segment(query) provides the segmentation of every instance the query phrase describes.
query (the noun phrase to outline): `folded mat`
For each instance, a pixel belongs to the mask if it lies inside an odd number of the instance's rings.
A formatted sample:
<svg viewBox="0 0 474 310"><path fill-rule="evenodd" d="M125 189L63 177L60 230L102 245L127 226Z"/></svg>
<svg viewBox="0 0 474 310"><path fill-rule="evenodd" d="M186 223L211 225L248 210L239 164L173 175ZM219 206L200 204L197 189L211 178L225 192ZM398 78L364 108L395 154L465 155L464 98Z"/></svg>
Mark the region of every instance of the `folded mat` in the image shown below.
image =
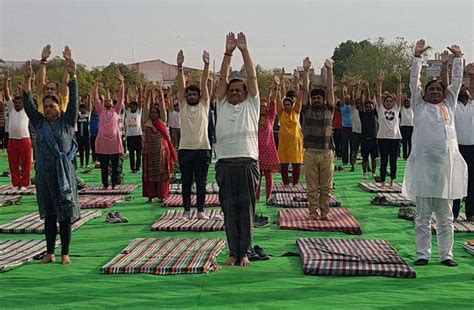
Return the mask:
<svg viewBox="0 0 474 310"><path fill-rule="evenodd" d="M474 255L474 240L469 240L463 244L463 247L469 254Z"/></svg>
<svg viewBox="0 0 474 310"><path fill-rule="evenodd" d="M182 196L177 194L173 194L163 201L162 205L165 207L183 207L183 203ZM211 207L216 206L220 206L219 195L217 194L206 194L205 202L205 206ZM196 195L191 195L191 206L196 206Z"/></svg>
<svg viewBox="0 0 474 310"><path fill-rule="evenodd" d="M219 188L217 184L218 183L207 183L206 186L206 193L209 194L218 194L219 192ZM173 183L171 184L170 185L170 194L181 194L182 192L182 184L180 183ZM196 194L197 192L195 183L194 182L191 189L192 193L192 194Z"/></svg>
<svg viewBox="0 0 474 310"><path fill-rule="evenodd" d="M46 252L46 240L0 240L0 272L4 272L12 269L27 263L31 261L35 256L40 254ZM56 241L56 245L58 245L60 241Z"/></svg>
<svg viewBox="0 0 474 310"><path fill-rule="evenodd" d="M190 239L168 238L159 239L153 238L139 238L133 240L129 245L109 262L100 269L100 273L111 274L125 273L129 274L138 273L146 273L160 275L167 275L197 273L207 273L211 271L217 270L218 265L216 259L225 246L226 242L221 239Z"/></svg>
<svg viewBox="0 0 474 310"><path fill-rule="evenodd" d="M127 195L131 194L136 190L138 186L135 184L128 184L126 185L117 185L114 189L108 188L110 189L103 189L103 186L88 186L83 189L82 188L79 192L80 195Z"/></svg>
<svg viewBox="0 0 474 310"><path fill-rule="evenodd" d="M377 194L373 199L371 202L372 204L382 206L394 206L398 207L415 206L415 201L412 200L406 196L405 196L400 193L377 193Z"/></svg>
<svg viewBox="0 0 474 310"><path fill-rule="evenodd" d="M347 208L331 208L329 215L332 219L329 221L315 220L310 218L308 209L284 209L279 212L279 224L280 228L285 229L305 230L316 231L324 231L343 232L343 233L360 235L362 233L360 225Z"/></svg>
<svg viewBox="0 0 474 310"><path fill-rule="evenodd" d="M79 198L80 208L86 209L87 208L108 208L112 207L116 204L124 201L125 199L123 195L102 195L92 196L84 195L80 195Z"/></svg>
<svg viewBox="0 0 474 310"><path fill-rule="evenodd" d="M296 241L302 260L304 274L311 275L365 276L381 276L401 278L416 278L416 273L400 256L387 240L358 240L344 239L322 238L300 238Z"/></svg>
<svg viewBox="0 0 474 310"><path fill-rule="evenodd" d="M306 184L302 183L301 183L294 185L293 184L289 185L285 185L282 183L275 183L272 188L272 193L306 193L307 191Z"/></svg>
<svg viewBox="0 0 474 310"><path fill-rule="evenodd" d="M184 210L168 210L162 215L160 219L152 225L151 230L155 231L215 231L224 230L223 212L220 210L204 210L204 214L208 216L209 220L198 219L197 214L197 210L192 210L190 214L190 219L182 219L183 213L184 215ZM220 220L215 217L220 216L221 218Z"/></svg>
<svg viewBox="0 0 474 310"><path fill-rule="evenodd" d="M39 213L31 213L12 221L12 222L0 225L0 233L27 233L44 234L44 221L40 219ZM82 225L89 221L102 215L102 210L80 210L81 218L76 221L72 224L72 230L74 231Z"/></svg>
<svg viewBox="0 0 474 310"><path fill-rule="evenodd" d="M308 208L309 204L307 200L307 193L276 193L274 201L276 207L292 208ZM341 206L341 202L337 200L337 199L331 192L329 202L330 207L337 207Z"/></svg>
<svg viewBox="0 0 474 310"><path fill-rule="evenodd" d="M384 186L378 183L367 183L361 182L360 184L359 182L359 187L365 191L373 193L401 193L402 189L402 184L395 181L393 186L390 186L387 184Z"/></svg>
<svg viewBox="0 0 474 310"><path fill-rule="evenodd" d="M457 233L474 233L474 222L470 222L466 220L466 218L465 213L461 212L460 211L458 218L454 222L454 232ZM431 218L431 224L432 230L435 234L436 232L436 216L433 214Z"/></svg>
<svg viewBox="0 0 474 310"><path fill-rule="evenodd" d="M22 190L17 187L15 187L12 185L0 185L0 195L35 195L36 193L35 185L31 185L26 188L27 189Z"/></svg>
<svg viewBox="0 0 474 310"><path fill-rule="evenodd" d="M416 207L412 207L406 206L408 207L400 207L398 213L398 217L404 219L408 220L413 221L415 220L416 212Z"/></svg>
<svg viewBox="0 0 474 310"><path fill-rule="evenodd" d="M21 195L7 195L3 196L0 196L0 207L4 207L13 205L17 205L21 204Z"/></svg>

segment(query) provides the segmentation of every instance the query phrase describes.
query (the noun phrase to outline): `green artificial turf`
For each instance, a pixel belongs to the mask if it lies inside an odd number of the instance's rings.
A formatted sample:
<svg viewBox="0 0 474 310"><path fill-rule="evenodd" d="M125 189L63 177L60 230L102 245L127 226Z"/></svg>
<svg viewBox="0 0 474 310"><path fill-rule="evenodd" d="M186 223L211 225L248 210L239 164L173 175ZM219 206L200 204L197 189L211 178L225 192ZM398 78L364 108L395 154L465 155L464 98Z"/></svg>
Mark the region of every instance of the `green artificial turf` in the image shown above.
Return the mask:
<svg viewBox="0 0 474 310"><path fill-rule="evenodd" d="M158 203L148 204L141 196L141 174L129 174L129 161L124 162L125 183L139 183L134 201L121 203L111 210L121 210L129 219L129 223L113 224L105 222L105 215L111 209L105 209L102 217L92 220L74 232L71 247L72 265L64 266L58 263L41 266L35 261L7 272L0 274L0 309L24 308L47 309L62 308L86 309L105 308L154 308L273 309L298 309L321 308L330 309L369 308L399 309L403 308L432 309L473 309L472 294L474 287L473 273L474 259L462 249L462 243L474 236L467 234L455 234L454 258L461 264L456 269L439 265L435 235L433 239L433 259L428 266L416 267L417 279L401 279L378 277L305 276L302 271L300 257L280 255L289 252L297 253L295 242L298 237L331 237L344 238L387 239L411 266L415 257L414 232L414 223L397 218L397 208L382 208L369 204L373 194L364 192L358 188L358 182L362 181L360 164L352 174L346 166L344 171L335 173L336 195L342 202L344 207L349 208L362 227L363 235L355 236L345 234L281 230L275 225L254 231L254 245L259 245L274 256L268 261L255 262L250 268L224 266L220 271L207 274L163 276L134 274L130 275L104 275L99 273L100 267L110 260L134 238L145 237L168 237L225 238L225 232L194 233L190 232L152 232L149 227L166 211ZM23 196L22 205L0 208L0 224L6 223L36 209L35 196ZM269 216L272 223L277 219L278 209L259 203L256 212ZM100 171L96 168L91 175L78 174L90 184L99 184ZM42 235L16 235L0 234L0 239L42 238ZM0 152L0 172L9 168L5 152ZM404 161L399 161L399 181L403 178ZM229 254L226 249L217 259L222 264ZM0 184L10 184L10 178L0 178ZM209 171L209 179L214 180L214 167Z"/></svg>

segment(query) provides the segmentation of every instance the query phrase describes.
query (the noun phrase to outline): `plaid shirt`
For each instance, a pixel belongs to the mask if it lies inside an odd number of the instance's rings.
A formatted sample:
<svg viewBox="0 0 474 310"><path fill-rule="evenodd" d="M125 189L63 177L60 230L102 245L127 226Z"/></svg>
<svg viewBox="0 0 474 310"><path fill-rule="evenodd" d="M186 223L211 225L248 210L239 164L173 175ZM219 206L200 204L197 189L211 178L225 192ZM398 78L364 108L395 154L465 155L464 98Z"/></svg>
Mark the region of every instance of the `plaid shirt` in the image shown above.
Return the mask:
<svg viewBox="0 0 474 310"><path fill-rule="evenodd" d="M321 150L334 149L332 124L335 108L327 105L320 107L311 106L303 112L304 121L302 126L304 137L304 149L314 149Z"/></svg>

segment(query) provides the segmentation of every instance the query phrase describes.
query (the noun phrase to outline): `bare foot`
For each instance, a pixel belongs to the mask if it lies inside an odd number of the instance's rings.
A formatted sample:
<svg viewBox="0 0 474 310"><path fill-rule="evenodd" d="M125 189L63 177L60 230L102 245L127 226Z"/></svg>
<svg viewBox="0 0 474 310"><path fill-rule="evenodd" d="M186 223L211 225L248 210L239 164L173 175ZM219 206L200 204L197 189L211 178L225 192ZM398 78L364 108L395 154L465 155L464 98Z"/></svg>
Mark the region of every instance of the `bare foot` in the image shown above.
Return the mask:
<svg viewBox="0 0 474 310"><path fill-rule="evenodd" d="M241 258L240 262L240 266L250 266L251 264L250 259L249 261L248 257L244 256L246 257Z"/></svg>
<svg viewBox="0 0 474 310"><path fill-rule="evenodd" d="M43 257L43 259L38 263L42 264L53 263L57 260L55 260L55 255L53 254L47 254L47 255Z"/></svg>
<svg viewBox="0 0 474 310"><path fill-rule="evenodd" d="M234 266L238 261L238 258L233 256L231 256L226 262L225 264L230 266Z"/></svg>
<svg viewBox="0 0 474 310"><path fill-rule="evenodd" d="M72 262L69 255L61 255L61 260L63 265L71 264Z"/></svg>
<svg viewBox="0 0 474 310"><path fill-rule="evenodd" d="M331 217L327 214L325 215L321 215L320 220L325 221L331 221Z"/></svg>
<svg viewBox="0 0 474 310"><path fill-rule="evenodd" d="M319 220L319 215L317 214L310 214L309 217L311 220L317 220L315 221Z"/></svg>

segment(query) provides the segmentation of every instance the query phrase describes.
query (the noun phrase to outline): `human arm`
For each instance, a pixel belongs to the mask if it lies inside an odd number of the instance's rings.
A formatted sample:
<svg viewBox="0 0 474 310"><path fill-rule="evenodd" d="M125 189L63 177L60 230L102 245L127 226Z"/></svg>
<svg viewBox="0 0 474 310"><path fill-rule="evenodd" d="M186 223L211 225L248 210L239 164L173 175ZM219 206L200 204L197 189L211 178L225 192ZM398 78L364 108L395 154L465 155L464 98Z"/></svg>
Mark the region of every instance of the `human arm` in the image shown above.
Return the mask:
<svg viewBox="0 0 474 310"><path fill-rule="evenodd" d="M308 56L303 61L303 67L304 71L303 76L303 84L302 89L298 92L297 96L300 97L300 101L302 100L304 104L308 104L310 100L309 89L309 71L311 66L311 62Z"/></svg>
<svg viewBox="0 0 474 310"><path fill-rule="evenodd" d="M384 71L380 71L379 74L377 82L376 95L376 103L377 107L380 107L382 103L383 84L385 76L385 75Z"/></svg>
<svg viewBox="0 0 474 310"><path fill-rule="evenodd" d="M217 88L216 93L217 91L217 97L218 101L222 101L225 97L227 92L227 88L229 80L229 72L232 53L235 49L237 45L237 41L235 37L234 33L230 32L226 37L226 46L223 60L221 66L219 82Z"/></svg>
<svg viewBox="0 0 474 310"><path fill-rule="evenodd" d="M471 64L469 67L468 73L469 75L469 91L472 97L473 95L474 97L474 64Z"/></svg>
<svg viewBox="0 0 474 310"><path fill-rule="evenodd" d="M41 58L39 70L39 77L37 87L37 93L43 95L44 95L44 88L46 84L46 73L47 61L51 54L51 47L48 43L43 49L41 54Z"/></svg>
<svg viewBox="0 0 474 310"><path fill-rule="evenodd" d="M103 108L103 104L99 96L99 85L102 78L101 74L98 74L95 80L94 93L94 104L97 112L99 115Z"/></svg>
<svg viewBox="0 0 474 310"><path fill-rule="evenodd" d="M401 75L398 71L395 75L396 76L397 84L398 84L397 87L396 104L398 105L399 108L401 105L402 97L403 85L401 77Z"/></svg>
<svg viewBox="0 0 474 310"><path fill-rule="evenodd" d="M23 80L22 87L23 91L22 95L22 99L25 111L25 112L35 128L38 123L43 117L41 113L37 109L34 104L31 86L31 78L32 74L34 74L31 66L31 62L29 60L25 65Z"/></svg>
<svg viewBox="0 0 474 310"><path fill-rule="evenodd" d="M203 72L201 76L200 86L201 94L201 99L203 103L204 103L206 107L209 107L209 90L208 86L209 70L209 63L210 59L209 54L210 53L205 50L203 52L202 59L204 63L204 67Z"/></svg>
<svg viewBox="0 0 474 310"><path fill-rule="evenodd" d="M9 85L11 82L11 74L9 70L6 70L5 74L4 83L4 90L3 88L4 96L5 100L7 101L11 100L10 85Z"/></svg>
<svg viewBox="0 0 474 310"><path fill-rule="evenodd" d="M165 104L163 88L163 82L161 81L159 81L159 83L157 87L155 87L155 89L158 93L159 97L160 95L158 102L159 102L158 109L159 107L160 116L160 120L161 120L165 123L167 123L167 116Z"/></svg>
<svg viewBox="0 0 474 310"><path fill-rule="evenodd" d="M421 56L431 47L426 44L425 39L421 39L416 42L415 47L414 59L413 62L410 75L410 82L411 102L413 106L420 102L421 98L422 100L423 91L421 83L421 75L422 61Z"/></svg>
<svg viewBox="0 0 474 310"><path fill-rule="evenodd" d="M73 58L67 59L66 69L68 72L68 76L72 76L68 84L69 88L69 100L66 111L64 117L67 123L71 126L75 126L77 120L79 104L78 99L78 84L76 74L76 65Z"/></svg>
<svg viewBox="0 0 474 310"><path fill-rule="evenodd" d="M329 59L326 59L324 65L326 67L327 71L327 104L332 107L335 107L336 103L335 104L334 86L333 65L333 61Z"/></svg>
<svg viewBox="0 0 474 310"><path fill-rule="evenodd" d="M247 80L246 82L249 95L253 98L258 95L258 85L257 80L256 69L250 56L248 49L246 37L244 33L240 32L237 38L237 46L242 54L244 65L247 75Z"/></svg>
<svg viewBox="0 0 474 310"><path fill-rule="evenodd" d="M180 102L184 100L185 93L186 83L183 66L184 60L184 54L182 50L181 49L178 53L177 58L178 78L178 94L177 92L179 102Z"/></svg>
<svg viewBox="0 0 474 310"><path fill-rule="evenodd" d="M118 65L116 67L116 75L120 82L119 89L119 94L117 99L117 103L114 107L115 110L119 115L124 105L125 93L125 87L124 78L120 71L120 69Z"/></svg>
<svg viewBox="0 0 474 310"><path fill-rule="evenodd" d="M452 78L451 82L447 87L447 91L446 98L448 103L453 105L457 104L457 100L460 89L462 85L463 72L462 55L461 48L457 45L453 45L447 48L453 53L454 57L452 71Z"/></svg>
<svg viewBox="0 0 474 310"><path fill-rule="evenodd" d="M447 86L448 84L449 86L449 75L448 68L449 58L449 53L448 51L444 51L441 55L442 64L441 67L441 79L443 84Z"/></svg>

